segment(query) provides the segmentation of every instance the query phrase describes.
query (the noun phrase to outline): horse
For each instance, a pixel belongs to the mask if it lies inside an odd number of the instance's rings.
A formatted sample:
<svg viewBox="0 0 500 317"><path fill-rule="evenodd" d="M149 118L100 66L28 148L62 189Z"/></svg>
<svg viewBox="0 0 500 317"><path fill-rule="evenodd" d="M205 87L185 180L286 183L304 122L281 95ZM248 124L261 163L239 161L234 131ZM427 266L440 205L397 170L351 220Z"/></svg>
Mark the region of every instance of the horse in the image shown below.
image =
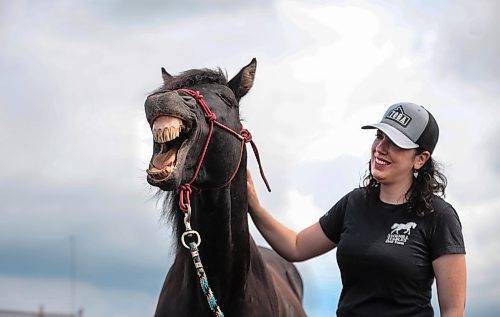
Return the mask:
<svg viewBox="0 0 500 317"><path fill-rule="evenodd" d="M417 224L414 222L409 222L405 224L394 223L391 227L391 229L394 229L391 232L391 234L395 234L393 233L399 234L400 229L401 230L404 230L404 234L410 234L410 229L412 229L416 228Z"/></svg>
<svg viewBox="0 0 500 317"><path fill-rule="evenodd" d="M247 160L246 143L251 143L260 165L258 154L250 133L242 127L239 111L239 102L253 86L257 63L255 57L229 81L221 69L191 69L174 76L161 67L163 85L147 96L145 103L145 114L153 135L153 152L147 173L147 182L166 195L162 213L172 222L176 238L175 259L167 274L160 293L154 317L173 316L228 316L259 317L266 316L299 317L307 316L302 306L303 292L303 283L297 268L271 250L257 246L250 234L248 222L247 181Z"/></svg>

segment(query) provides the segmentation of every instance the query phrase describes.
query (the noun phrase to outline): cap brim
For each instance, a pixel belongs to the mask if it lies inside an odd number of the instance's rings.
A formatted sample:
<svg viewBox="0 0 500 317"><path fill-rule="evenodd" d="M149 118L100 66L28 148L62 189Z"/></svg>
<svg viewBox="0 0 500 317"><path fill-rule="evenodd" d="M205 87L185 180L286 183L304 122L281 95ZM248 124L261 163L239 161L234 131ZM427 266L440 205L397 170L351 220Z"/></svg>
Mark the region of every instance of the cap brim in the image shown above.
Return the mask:
<svg viewBox="0 0 500 317"><path fill-rule="evenodd" d="M405 149L409 149L418 148L419 145L410 140L407 136L395 128L387 124L383 123L374 124L362 126L362 129L377 129L381 131L388 136L391 141L399 147Z"/></svg>

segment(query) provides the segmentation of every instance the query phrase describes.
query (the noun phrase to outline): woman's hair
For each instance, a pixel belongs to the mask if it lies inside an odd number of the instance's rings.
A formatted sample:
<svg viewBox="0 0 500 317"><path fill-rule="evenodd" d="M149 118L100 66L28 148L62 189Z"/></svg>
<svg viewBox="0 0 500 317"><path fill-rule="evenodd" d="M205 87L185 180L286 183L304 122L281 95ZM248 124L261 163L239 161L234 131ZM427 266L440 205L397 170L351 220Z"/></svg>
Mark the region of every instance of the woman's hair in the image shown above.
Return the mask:
<svg viewBox="0 0 500 317"><path fill-rule="evenodd" d="M417 213L417 215L422 216L433 212L432 201L434 194L439 195L444 197L447 184L447 180L444 174L440 170L439 165L431 156L424 165L418 171L418 175L413 177L413 181L411 186L405 195L411 210ZM362 181L362 185L365 189L369 197L378 193L380 183L374 179L371 173L371 165L369 161L369 166L366 175ZM419 148L417 151L417 155L423 152L425 150Z"/></svg>

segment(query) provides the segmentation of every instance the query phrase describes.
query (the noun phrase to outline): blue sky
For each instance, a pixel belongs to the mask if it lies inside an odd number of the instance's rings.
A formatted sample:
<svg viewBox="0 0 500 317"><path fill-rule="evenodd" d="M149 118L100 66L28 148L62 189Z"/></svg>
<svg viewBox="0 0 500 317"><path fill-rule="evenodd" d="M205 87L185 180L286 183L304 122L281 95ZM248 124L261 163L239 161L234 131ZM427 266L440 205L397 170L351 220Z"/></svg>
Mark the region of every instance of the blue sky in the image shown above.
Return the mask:
<svg viewBox="0 0 500 317"><path fill-rule="evenodd" d="M360 130L362 124L377 122L388 105L403 100L422 104L432 111L441 127L441 137L434 156L442 163L449 180L447 199L457 209L462 221L468 256L468 316L497 316L500 311L500 250L495 243L500 239L499 156L500 55L498 1L378 1L184 1L182 6L172 1L0 1L0 145L0 309L36 310L42 304L47 311L66 312L82 307L88 317L152 315L164 277L172 261L170 227L160 219L160 208L153 197L155 191L145 181L145 170L151 154L151 135L142 110L145 96L161 84L160 67L165 67L172 75L191 68L222 67L232 77L255 56L259 62L253 90L242 101L242 115L257 144L274 193L268 194L260 183L258 190L263 203L276 217L297 231L313 222L359 182L368 162L372 133ZM333 252L298 265L306 286L306 309L310 316L332 316L341 286ZM76 289L74 303L71 296L71 236L76 240ZM252 226L254 237L261 245L265 243ZM256 171L256 163L250 158L250 168Z"/></svg>

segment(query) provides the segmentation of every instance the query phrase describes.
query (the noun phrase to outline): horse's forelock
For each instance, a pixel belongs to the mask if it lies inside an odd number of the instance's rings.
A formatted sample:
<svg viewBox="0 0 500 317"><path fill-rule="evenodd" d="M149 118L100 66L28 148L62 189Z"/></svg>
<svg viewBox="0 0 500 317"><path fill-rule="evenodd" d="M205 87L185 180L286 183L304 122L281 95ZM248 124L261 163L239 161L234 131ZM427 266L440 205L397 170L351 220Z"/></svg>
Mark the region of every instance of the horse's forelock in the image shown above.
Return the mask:
<svg viewBox="0 0 500 317"><path fill-rule="evenodd" d="M160 90L174 90L188 87L201 84L208 84L212 83L224 85L227 85L228 82L226 74L219 68L214 70L210 69L195 69L186 71L174 77L170 80L164 83Z"/></svg>

